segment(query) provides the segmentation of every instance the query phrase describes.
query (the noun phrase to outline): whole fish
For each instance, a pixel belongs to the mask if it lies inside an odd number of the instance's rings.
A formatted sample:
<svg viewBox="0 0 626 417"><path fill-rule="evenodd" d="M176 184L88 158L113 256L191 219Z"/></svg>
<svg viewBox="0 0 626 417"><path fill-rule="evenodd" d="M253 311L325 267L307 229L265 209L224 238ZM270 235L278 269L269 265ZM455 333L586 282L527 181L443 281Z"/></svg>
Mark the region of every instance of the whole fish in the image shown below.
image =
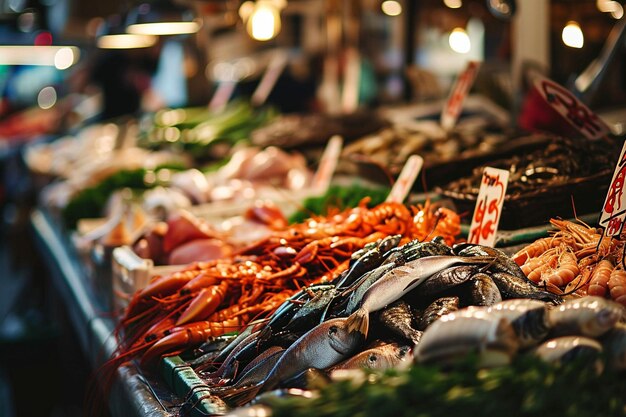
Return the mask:
<svg viewBox="0 0 626 417"><path fill-rule="evenodd" d="M238 379L235 380L235 386L240 387L257 384L266 379L269 373L280 359L286 350L281 347L275 347L264 352L260 355L245 368L244 369Z"/></svg>
<svg viewBox="0 0 626 417"><path fill-rule="evenodd" d="M351 358L347 359L331 368L331 371L343 369L359 369L384 370L396 367L402 362L407 360L411 350L409 346L401 346L396 343L390 343L374 348L365 350L355 355Z"/></svg>
<svg viewBox="0 0 626 417"><path fill-rule="evenodd" d="M518 337L521 347L528 347L533 346L542 341L548 335L550 328L550 324L548 320L548 304L542 301L527 299L512 299L497 303L487 309L488 315L492 315L497 318L505 318L510 321L515 332Z"/></svg>
<svg viewBox="0 0 626 417"><path fill-rule="evenodd" d="M536 348L533 352L534 355L549 363L559 363L561 364L582 359L591 366L595 367L598 373L602 372L603 365L599 358L602 352L602 345L594 339L578 336L566 336L548 340Z"/></svg>
<svg viewBox="0 0 626 417"><path fill-rule="evenodd" d="M218 369L212 372L204 373L204 378L221 378L226 373L230 372L237 354L243 349L252 343L256 343L259 332L254 332L243 332L225 349L229 352L224 359L220 359L223 352L215 358L213 362L206 362L199 364L195 371L199 372L204 371L214 363L219 363L220 365ZM247 337L243 335L247 333Z"/></svg>
<svg viewBox="0 0 626 417"><path fill-rule="evenodd" d="M511 358L518 348L518 342L510 323L506 319L494 320L489 320L477 317L470 317L455 313L451 313L436 321L425 331L421 341L416 350L415 354L417 361L428 363L434 362L441 363L448 363L471 353L478 353L481 366L497 366L510 363Z"/></svg>
<svg viewBox="0 0 626 417"><path fill-rule="evenodd" d="M450 297L443 297L436 300L427 307L422 314L418 325L418 329L424 331L433 323L440 318L448 314L459 310L459 298L455 296Z"/></svg>
<svg viewBox="0 0 626 417"><path fill-rule="evenodd" d="M548 319L553 330L551 334L561 336L571 335L573 336L578 335L590 337L599 337L614 327L622 317L624 307L617 303L597 296L586 296L581 298L570 300L549 311Z"/></svg>
<svg viewBox="0 0 626 417"><path fill-rule="evenodd" d="M422 332L413 328L412 325L414 318L412 311L405 301L399 300L384 309L379 316L379 320L388 328L397 334L412 342L414 344L418 344L422 336Z"/></svg>
<svg viewBox="0 0 626 417"><path fill-rule="evenodd" d="M330 286L326 289L316 291L313 297L303 304L292 318L284 327L285 330L295 331L318 321L331 301L335 298L337 291L334 286Z"/></svg>
<svg viewBox="0 0 626 417"><path fill-rule="evenodd" d="M325 369L338 363L355 352L365 339L364 323L354 323L360 319L356 317L338 318L329 320L318 325L303 335L284 352L280 359L272 369L265 380L255 385L240 388L226 394L223 398L239 405L247 403L260 391L266 391L275 388L280 382L288 379L309 368Z"/></svg>
<svg viewBox="0 0 626 417"><path fill-rule="evenodd" d="M347 288L367 272L379 266L382 261L382 256L377 247L373 249L367 250L360 256L356 259L352 261L347 271L341 274L336 280L335 284L337 288Z"/></svg>
<svg viewBox="0 0 626 417"><path fill-rule="evenodd" d="M357 307L364 295L374 283L391 271L397 267L393 264L388 264L386 265L382 265L375 269L364 274L362 278L353 285L350 292L350 296L345 310L349 314L355 311ZM347 294L347 291L342 294Z"/></svg>
<svg viewBox="0 0 626 417"><path fill-rule="evenodd" d="M436 237L428 242L421 242L418 240L411 241L399 247L397 247L389 251L382 265L391 264L398 266L400 266L417 259L424 257L442 255L453 255L452 248L446 245L444 239L440 237Z"/></svg>
<svg viewBox="0 0 626 417"><path fill-rule="evenodd" d="M476 244L464 243L454 245L453 249L454 253L460 256L493 256L495 259L494 264L490 266L489 271L494 272L500 272L513 275L534 285L534 283L528 279L516 262L504 252L498 249L486 246Z"/></svg>
<svg viewBox="0 0 626 417"><path fill-rule="evenodd" d="M419 293L421 297L430 298L446 290L466 282L478 272L480 266L472 265L460 265L447 268L433 275L422 283L419 288Z"/></svg>
<svg viewBox="0 0 626 417"><path fill-rule="evenodd" d="M471 279L470 297L471 301L470 304L480 306L489 306L502 301L502 297L498 288L490 276L484 273L478 273L473 275Z"/></svg>
<svg viewBox="0 0 626 417"><path fill-rule="evenodd" d="M528 298L551 302L554 304L559 304L563 301L560 296L541 289L530 283L528 279L522 279L515 275L503 272L493 272L488 275L490 276L500 292L503 299L516 298Z"/></svg>
<svg viewBox="0 0 626 417"><path fill-rule="evenodd" d="M476 264L483 264L492 262L494 258L486 257L431 256L417 259L397 268L392 269L375 282L364 294L359 307L352 315L362 317L354 322L359 322L365 321L365 332L366 336L369 323L369 313L377 311L399 299L417 287L430 277L439 272L454 265L463 263Z"/></svg>

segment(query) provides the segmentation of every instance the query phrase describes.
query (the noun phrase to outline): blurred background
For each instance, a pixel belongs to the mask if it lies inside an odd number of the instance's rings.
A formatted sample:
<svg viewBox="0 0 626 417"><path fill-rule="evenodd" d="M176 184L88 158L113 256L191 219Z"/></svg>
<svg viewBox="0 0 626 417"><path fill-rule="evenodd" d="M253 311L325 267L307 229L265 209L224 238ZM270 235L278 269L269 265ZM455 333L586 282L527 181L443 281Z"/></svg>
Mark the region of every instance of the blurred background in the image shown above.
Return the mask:
<svg viewBox="0 0 626 417"><path fill-rule="evenodd" d="M626 97L626 56L623 2L603 0L317 0L148 0L0 0L0 201L2 217L0 238L0 416L80 416L85 384L91 370L66 316L67 312L48 281L29 235L29 214L37 199L37 178L23 175L22 147L28 143L45 142L96 123L142 123L146 116L176 119L176 113L157 113L164 108L203 108L215 111L238 99L250 100L252 107L269 106L282 114L299 113L349 114L358 110L427 102L445 98L455 78L472 59L483 63L473 90L512 115L509 125L533 128L533 117L521 109L528 90L528 74L539 72L568 87L588 105L606 117L617 134L623 134ZM180 139L176 130L162 129L160 140L174 142ZM164 127L176 123L163 120Z"/></svg>

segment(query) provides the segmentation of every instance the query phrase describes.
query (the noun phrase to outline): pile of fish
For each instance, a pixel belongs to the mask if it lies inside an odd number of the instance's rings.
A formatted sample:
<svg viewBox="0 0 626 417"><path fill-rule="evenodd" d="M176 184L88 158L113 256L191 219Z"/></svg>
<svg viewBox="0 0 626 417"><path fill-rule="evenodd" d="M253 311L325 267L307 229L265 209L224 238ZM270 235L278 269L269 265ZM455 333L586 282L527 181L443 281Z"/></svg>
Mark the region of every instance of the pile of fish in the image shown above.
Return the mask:
<svg viewBox="0 0 626 417"><path fill-rule="evenodd" d="M288 299L265 321L253 323L223 349L224 339L218 338L202 346L196 353L201 356L190 361L213 392L217 411L247 403L260 393L280 388L303 387L303 381L316 377L324 379L334 370L361 368L384 369L410 363L413 355L424 361L432 361L488 346L498 353L511 354L518 349L519 343L511 326L481 318L466 317L461 308L468 306L479 306L490 314L502 310L501 316L513 316L527 305L531 307L562 304L562 298L539 287L529 281L515 262L499 250L478 245L463 244L450 247L439 237L421 242L416 240L397 247L399 237L389 236L353 254L349 268L331 282L306 287ZM534 338L543 329L535 329L535 322L521 318L522 330L521 338ZM501 301L517 298L528 300ZM489 362L500 363L500 358Z"/></svg>

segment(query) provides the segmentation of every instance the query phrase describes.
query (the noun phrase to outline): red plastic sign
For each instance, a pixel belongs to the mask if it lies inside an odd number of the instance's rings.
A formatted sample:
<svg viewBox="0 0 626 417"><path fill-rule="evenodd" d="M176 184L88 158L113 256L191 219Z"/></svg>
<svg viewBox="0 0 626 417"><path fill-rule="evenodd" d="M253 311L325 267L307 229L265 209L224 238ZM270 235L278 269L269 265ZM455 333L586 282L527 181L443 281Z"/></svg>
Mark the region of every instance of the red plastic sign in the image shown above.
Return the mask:
<svg viewBox="0 0 626 417"><path fill-rule="evenodd" d="M610 131L609 127L592 111L572 94L572 93L557 83L547 78L537 75L535 80L534 85L544 100L556 111L562 116L575 128L582 134L589 139L597 139L607 135Z"/></svg>
<svg viewBox="0 0 626 417"><path fill-rule="evenodd" d="M479 192L468 238L469 243L479 244L489 246L494 246L496 234L500 219L508 182L509 172L505 170L498 169L490 167L484 169Z"/></svg>
<svg viewBox="0 0 626 417"><path fill-rule="evenodd" d="M476 61L469 61L465 70L458 77L451 91L441 116L440 123L445 130L450 130L455 126L462 109L463 103L473 84L480 67L480 62Z"/></svg>

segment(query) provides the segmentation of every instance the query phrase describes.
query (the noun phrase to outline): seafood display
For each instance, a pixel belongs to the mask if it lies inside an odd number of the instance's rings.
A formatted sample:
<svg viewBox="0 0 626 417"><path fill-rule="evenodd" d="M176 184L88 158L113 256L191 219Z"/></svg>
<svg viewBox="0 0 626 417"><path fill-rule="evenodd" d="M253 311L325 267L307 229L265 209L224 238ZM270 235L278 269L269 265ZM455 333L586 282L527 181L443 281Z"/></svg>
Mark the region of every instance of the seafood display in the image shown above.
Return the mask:
<svg viewBox="0 0 626 417"><path fill-rule="evenodd" d="M398 203L383 203L371 209L367 208L364 201L360 206L328 217L316 217L306 222L276 231L266 238L230 256L208 262L196 262L181 271L168 276L155 277L148 286L134 295L118 327L120 346L112 364L121 363L133 357L141 357L143 364L152 364L163 355L177 354L212 337L239 330L252 320L274 313L277 318L286 313L278 306L300 302L303 295L317 294L307 286L332 281L340 277L345 286L360 276L370 263L381 259L373 253L361 253L363 260L351 262L353 253L382 241L379 245L394 261L394 266L411 261L418 252L446 246L441 243L427 245L409 245L413 250L408 252L392 250L398 243L416 239L424 239L432 234L441 234L451 243L460 230L458 215L443 208L436 209L432 206L410 209ZM357 319L346 324L350 331ZM310 314L300 318L306 323L310 319ZM319 292L320 296L330 293Z"/></svg>
<svg viewBox="0 0 626 417"><path fill-rule="evenodd" d="M310 285L295 293L264 320L248 326L246 337L237 337L223 352L211 352L209 341L198 350L210 352L190 362L215 396L230 406L241 406L277 388L307 388L306 375L326 380L335 373L360 368L379 370L410 366L412 357L423 363L452 361L471 353L485 353L481 364L492 366L509 363L513 355L523 346L527 348L538 344L550 333L552 323L567 322L568 303L562 313L548 314L549 306L561 306L562 298L530 283L515 262L499 250L470 244L448 246L442 236L426 240L412 240L403 244L400 236L392 235L372 242L352 255L349 267L329 281ZM476 292L476 286L487 289Z"/></svg>
<svg viewBox="0 0 626 417"><path fill-rule="evenodd" d="M615 302L589 295L584 298L566 301L555 308L551 303L524 299L506 300L487 307L469 307L446 314L426 329L420 341L412 350L413 359L394 362L387 373L372 373L376 368L368 366L377 356L364 363L360 354L353 357L368 371L337 372L343 368L331 368L330 380L304 390L274 390L259 396L253 404L228 415L248 415L303 416L316 415L329 416L356 413L360 415L425 415L432 416L459 415L466 412L497 417L505 411L511 415L545 416L546 410L565 410L574 404L573 415L622 415L626 402L617 393L623 390L624 326L620 321L625 309ZM597 384L607 383L616 391L598 390ZM571 398L561 398L567 392L576 394ZM373 348L362 352L377 355Z"/></svg>
<svg viewBox="0 0 626 417"><path fill-rule="evenodd" d="M581 223L555 219L550 221L557 230L553 232L552 236L540 239L523 248L513 256L530 280L540 285L550 286L557 293L569 294L576 296L592 295L611 299L626 306L626 274L623 263L625 242L621 239L605 236L601 231Z"/></svg>

